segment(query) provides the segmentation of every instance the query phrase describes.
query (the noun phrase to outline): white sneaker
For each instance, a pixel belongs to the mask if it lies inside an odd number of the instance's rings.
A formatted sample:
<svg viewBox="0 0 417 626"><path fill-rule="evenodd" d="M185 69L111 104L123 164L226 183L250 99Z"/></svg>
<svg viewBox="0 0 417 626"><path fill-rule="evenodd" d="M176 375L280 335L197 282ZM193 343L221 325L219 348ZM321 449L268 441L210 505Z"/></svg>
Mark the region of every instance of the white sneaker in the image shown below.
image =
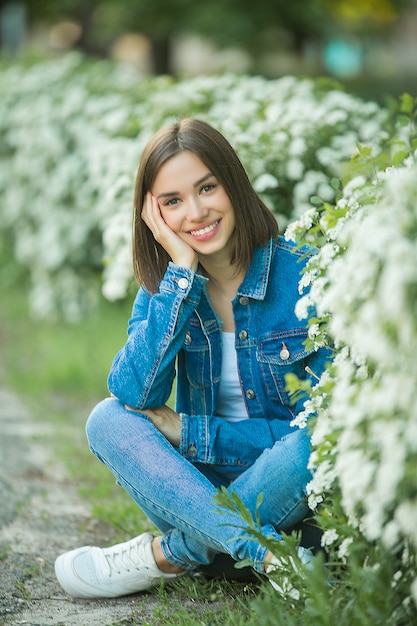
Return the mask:
<svg viewBox="0 0 417 626"><path fill-rule="evenodd" d="M300 597L300 593L288 579L285 573L289 565L292 567L295 572L299 572L297 565L292 557L288 557L288 560L283 558L273 557L266 569L266 573L273 588L281 594L285 598L291 598L298 601ZM303 564L308 568L309 564L311 568L314 557L313 552L301 546L297 550L298 556L302 564ZM276 579L280 571L282 571L282 576L278 584ZM274 574L272 579L269 574Z"/></svg>
<svg viewBox="0 0 417 626"><path fill-rule="evenodd" d="M145 533L131 540L103 549L96 547L86 546L64 553L57 558L55 564L55 572L59 582L66 592L73 596L83 598L117 597L146 590L158 584L161 579L176 579L181 574L168 574L160 570L156 565L151 545L154 536L149 533Z"/></svg>

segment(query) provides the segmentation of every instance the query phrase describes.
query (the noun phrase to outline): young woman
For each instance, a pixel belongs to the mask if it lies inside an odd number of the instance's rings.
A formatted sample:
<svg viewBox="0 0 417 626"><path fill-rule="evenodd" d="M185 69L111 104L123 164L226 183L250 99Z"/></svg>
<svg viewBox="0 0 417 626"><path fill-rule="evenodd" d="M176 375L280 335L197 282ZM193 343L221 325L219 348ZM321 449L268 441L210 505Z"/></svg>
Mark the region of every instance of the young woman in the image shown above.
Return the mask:
<svg viewBox="0 0 417 626"><path fill-rule="evenodd" d="M254 515L259 493L264 495L259 511L264 536L281 539L280 531L289 532L309 514L304 492L311 476L307 466L310 452L308 432L290 424L303 405L301 400L293 406L286 390L285 375L291 372L304 379L310 370L320 376L328 355L325 351L307 352L304 343L308 332L294 314L300 276L307 254L279 237L275 217L256 194L235 151L218 131L198 119L185 119L160 130L144 149L136 181L133 241L134 271L140 286L129 323L127 341L114 360L107 383L112 397L101 402L88 418L87 433L90 447L160 531L158 536L147 533L109 548L81 547L59 556L56 562L57 579L67 592L77 597L114 597L147 589L162 579L171 579L211 563L220 552L237 562L248 558L258 573L269 572L275 560L267 549L236 528L242 521L233 511L218 515L213 498L221 485L236 493ZM176 410L166 405L176 379ZM306 561L311 553L300 546L299 557Z"/></svg>

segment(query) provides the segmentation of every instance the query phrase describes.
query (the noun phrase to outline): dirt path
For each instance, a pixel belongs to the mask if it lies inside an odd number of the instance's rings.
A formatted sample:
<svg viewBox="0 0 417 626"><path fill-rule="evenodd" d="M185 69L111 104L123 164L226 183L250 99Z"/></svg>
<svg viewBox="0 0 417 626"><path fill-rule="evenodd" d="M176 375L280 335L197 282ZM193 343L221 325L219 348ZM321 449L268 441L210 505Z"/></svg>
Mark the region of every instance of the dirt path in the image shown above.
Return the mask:
<svg viewBox="0 0 417 626"><path fill-rule="evenodd" d="M64 470L53 459L53 453L46 444L51 427L33 420L30 413L14 395L0 389L0 626L14 626L24 624L32 626L108 626L112 624L130 624L133 616L140 619L134 623L146 622L151 616L155 601L150 595L145 603L137 601L144 596L133 596L112 600L78 600L70 598L59 586L54 576L54 562L57 555L67 549L92 542L106 545L106 529L100 527L93 521L86 504L78 498L76 486L69 479Z"/></svg>

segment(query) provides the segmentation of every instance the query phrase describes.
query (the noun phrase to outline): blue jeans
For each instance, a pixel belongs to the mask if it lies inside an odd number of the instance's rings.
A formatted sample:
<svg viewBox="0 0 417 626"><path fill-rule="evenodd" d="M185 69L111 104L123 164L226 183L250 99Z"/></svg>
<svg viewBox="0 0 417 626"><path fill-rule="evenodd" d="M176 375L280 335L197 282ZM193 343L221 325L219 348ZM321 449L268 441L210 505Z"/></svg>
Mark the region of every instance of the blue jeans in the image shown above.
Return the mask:
<svg viewBox="0 0 417 626"><path fill-rule="evenodd" d="M219 486L223 485L237 494L254 516L258 494L263 493L264 498L259 510L262 532L265 536L281 539L280 531L287 531L307 516L308 510L304 489L312 476L307 467L310 451L309 439L305 429L295 431L275 443L272 448L265 449L250 468L227 467L191 463L180 454L144 415L128 410L117 399L106 399L96 406L89 417L86 428L90 449L110 470L121 485L163 534L161 546L166 559L173 564L187 570L211 563L218 552L229 554L236 561L247 559L253 562L255 570L262 572L267 549L259 544L242 529L243 523L237 513L226 510L220 514L213 499Z"/></svg>

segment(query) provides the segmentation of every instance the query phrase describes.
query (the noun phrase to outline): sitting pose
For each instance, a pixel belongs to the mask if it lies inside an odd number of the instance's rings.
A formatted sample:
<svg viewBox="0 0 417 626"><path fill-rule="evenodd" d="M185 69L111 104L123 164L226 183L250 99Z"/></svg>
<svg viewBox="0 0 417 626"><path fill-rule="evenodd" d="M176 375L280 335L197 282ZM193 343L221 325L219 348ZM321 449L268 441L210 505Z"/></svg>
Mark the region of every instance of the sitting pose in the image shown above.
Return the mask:
<svg viewBox="0 0 417 626"><path fill-rule="evenodd" d="M80 597L113 597L148 589L162 579L169 580L211 564L220 553L234 562L248 559L257 573L268 573L275 560L271 552L238 526L243 525L237 513L225 509L220 516L213 498L221 486L233 491L254 515L258 496L264 494L258 511L263 535L279 540L307 518L306 485L312 479L308 466L310 444L308 431L291 424L303 405L302 399L293 405L287 391L285 377L290 372L305 380L311 371L319 377L329 356L327 350L307 351L305 345L308 330L295 316L299 279L309 251L297 249L278 235L276 219L254 190L235 151L219 132L201 120L189 118L161 129L149 142L143 153L136 180L133 233L133 265L139 288L128 327L127 341L113 361L108 381L111 396L95 406L86 425L90 448L160 531L157 535L147 533L108 548L84 546L58 556L55 567L58 580L67 593ZM299 546L298 553L303 562L311 558L310 546ZM175 382L175 411L167 405Z"/></svg>

